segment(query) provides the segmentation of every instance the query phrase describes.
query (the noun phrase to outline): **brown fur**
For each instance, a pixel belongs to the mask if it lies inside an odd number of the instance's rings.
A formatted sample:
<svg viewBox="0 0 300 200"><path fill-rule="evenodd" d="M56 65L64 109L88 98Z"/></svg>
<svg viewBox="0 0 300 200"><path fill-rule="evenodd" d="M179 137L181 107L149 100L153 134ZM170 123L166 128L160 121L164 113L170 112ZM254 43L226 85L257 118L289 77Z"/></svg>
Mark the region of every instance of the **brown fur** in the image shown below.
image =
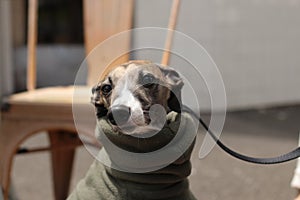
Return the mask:
<svg viewBox="0 0 300 200"><path fill-rule="evenodd" d="M92 99L96 106L102 106L109 109L113 101L117 98L120 93L120 86L124 83L126 79L129 80L128 86L133 95L138 99L142 106L143 111L145 111L145 121L149 121L149 117L146 113L152 105L157 104L161 104L167 111L171 111L168 105L168 101L171 95L171 90L180 91L183 85L183 83L177 72L170 68L165 68L149 61L143 61L139 60L137 61L131 61L116 67L109 73L94 87L93 92L94 95ZM152 87L147 88L142 85L141 80L145 74L150 74L157 80L157 84ZM112 91L108 94L104 94L100 89L105 85L109 85L112 87Z"/></svg>

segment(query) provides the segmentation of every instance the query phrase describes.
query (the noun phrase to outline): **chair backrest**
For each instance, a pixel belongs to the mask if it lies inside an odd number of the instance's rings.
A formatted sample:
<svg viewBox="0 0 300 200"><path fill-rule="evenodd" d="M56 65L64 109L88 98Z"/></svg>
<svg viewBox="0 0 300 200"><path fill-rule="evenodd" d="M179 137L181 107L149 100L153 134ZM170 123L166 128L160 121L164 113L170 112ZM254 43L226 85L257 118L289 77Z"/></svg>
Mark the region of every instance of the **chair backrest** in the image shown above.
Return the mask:
<svg viewBox="0 0 300 200"><path fill-rule="evenodd" d="M85 41L87 53L89 53L96 45L115 34L131 28L134 0L85 0L84 10L85 30ZM94 84L115 66L125 62L129 59L129 53L122 55L119 57L114 58L115 52L125 52L130 50L130 40L131 36L129 31L109 41L109 48L105 48L105 56L97 54L88 58L89 69L88 82L89 85ZM169 65L171 45L172 46L173 35L176 25L180 4L180 0L173 0L173 2L170 14L168 28L168 33L165 42L165 46L162 57L161 64L165 66ZM106 68L102 72L101 77L99 77L99 66Z"/></svg>
<svg viewBox="0 0 300 200"><path fill-rule="evenodd" d="M28 41L27 64L27 90L34 90L36 87L36 53L37 33L37 23L38 15L37 17L38 9L38 0L29 0L28 13L28 35L27 33Z"/></svg>
<svg viewBox="0 0 300 200"><path fill-rule="evenodd" d="M84 26L86 54L90 53L95 47L97 45L112 36L123 31L131 29L132 24L133 8L133 0L84 0ZM105 48L105 56L101 55L93 56L88 58L88 63L89 67L88 72L88 85L94 84L99 78L99 67L105 68L109 69L111 67L128 61L129 57L129 54L125 54L112 61L108 67L106 64L111 61L106 60L112 58L108 55L114 55L114 51L116 51L116 49L126 51L130 49L130 34L126 34L122 37L120 37L116 40L111 40L109 44L110 44L110 48Z"/></svg>
<svg viewBox="0 0 300 200"><path fill-rule="evenodd" d="M86 54L87 55L99 44L111 36L112 36L123 31L131 29L132 23L133 10L134 0L83 0L84 30L84 39ZM27 90L34 90L36 86L36 54L37 32L37 26L38 0L29 0L28 19L28 34L27 85ZM107 57L101 55L88 58L88 71L87 84L90 85L95 83L99 79L98 68L106 68L108 69L112 66L126 62L129 58L129 53L116 58L109 66L100 63L108 63ZM162 64L167 65L169 61L171 47L173 35L173 30L175 29L177 18L180 2L180 0L174 0L168 26L169 32L166 39L165 49L162 58ZM130 41L131 37L130 34L126 34L117 40L110 43L110 47L105 50L106 54L113 53L116 48L126 50L130 50Z"/></svg>
<svg viewBox="0 0 300 200"><path fill-rule="evenodd" d="M97 45L111 36L117 33L130 29L132 24L133 6L133 0L83 0L84 26L84 44L85 42L86 55ZM27 66L27 90L34 90L36 87L36 50L38 33L37 32L38 10L38 0L29 0L28 15L28 43ZM96 59L88 59L88 75L87 80L88 84L93 84L98 78L99 74L96 73L96 68L107 67L100 64L104 62L105 57L100 56ZM118 40L117 42L113 43L111 48L106 50L114 52L114 48L130 49L130 36L127 37L122 37L122 41ZM120 57L111 64L114 65L126 62L129 58L128 54L127 54Z"/></svg>

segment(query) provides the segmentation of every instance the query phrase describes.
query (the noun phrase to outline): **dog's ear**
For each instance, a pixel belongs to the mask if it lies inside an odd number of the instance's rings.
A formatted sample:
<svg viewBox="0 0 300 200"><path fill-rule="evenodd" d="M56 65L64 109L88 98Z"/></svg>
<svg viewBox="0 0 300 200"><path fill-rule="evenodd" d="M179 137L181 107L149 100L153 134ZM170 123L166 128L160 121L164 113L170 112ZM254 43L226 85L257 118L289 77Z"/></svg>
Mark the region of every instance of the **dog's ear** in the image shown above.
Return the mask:
<svg viewBox="0 0 300 200"><path fill-rule="evenodd" d="M96 114L98 118L105 116L106 116L106 115L108 111L105 107L104 104L103 100L102 100L100 95L101 83L100 83L96 85L92 88L92 92L91 103L95 106L96 110Z"/></svg>
<svg viewBox="0 0 300 200"><path fill-rule="evenodd" d="M164 75L165 77L166 83L169 87L170 91L170 95L168 101L168 106L170 110L180 113L181 111L181 106L182 102L181 97L181 90L184 84L182 79L176 70L170 67L164 67L159 65L160 69Z"/></svg>

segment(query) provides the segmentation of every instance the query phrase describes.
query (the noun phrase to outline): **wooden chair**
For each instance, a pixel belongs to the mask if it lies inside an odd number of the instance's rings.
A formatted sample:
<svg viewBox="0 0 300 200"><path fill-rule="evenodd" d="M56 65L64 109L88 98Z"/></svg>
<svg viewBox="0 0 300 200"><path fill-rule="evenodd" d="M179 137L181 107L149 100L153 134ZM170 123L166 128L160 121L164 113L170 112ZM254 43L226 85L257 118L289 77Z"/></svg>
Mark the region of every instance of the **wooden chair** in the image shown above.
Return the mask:
<svg viewBox="0 0 300 200"><path fill-rule="evenodd" d="M74 86L62 87L52 87L39 89L35 89L36 71L35 67L36 53L37 29L37 18L38 0L29 0L28 35L28 64L27 85L28 91L21 93L9 96L2 107L1 112L2 116L0 138L0 181L3 192L4 199L7 200L14 157L17 153L26 153L47 150L51 151L55 199L59 200L66 199L68 192L71 175L75 148L82 144L78 137L72 114L72 99L74 90ZM84 25L86 53L88 54L95 46L110 36L127 29L131 28L133 0L84 0ZM23 150L19 149L22 142L31 136L40 133L42 130L49 135L50 147L43 147L35 149ZM101 58L96 60L89 60L90 77L88 77L88 83L95 83L94 67L106 67L101 64ZM77 127L91 137L94 133L94 120L92 120L81 127ZM114 45L120 48L129 48L130 41L130 37L124 37L122 42ZM85 105L89 104L89 92L83 92L85 95L75 102ZM128 55L123 55L113 63L122 63L128 60ZM84 91L91 90L89 86L80 88ZM88 116L88 117L94 118L94 116Z"/></svg>

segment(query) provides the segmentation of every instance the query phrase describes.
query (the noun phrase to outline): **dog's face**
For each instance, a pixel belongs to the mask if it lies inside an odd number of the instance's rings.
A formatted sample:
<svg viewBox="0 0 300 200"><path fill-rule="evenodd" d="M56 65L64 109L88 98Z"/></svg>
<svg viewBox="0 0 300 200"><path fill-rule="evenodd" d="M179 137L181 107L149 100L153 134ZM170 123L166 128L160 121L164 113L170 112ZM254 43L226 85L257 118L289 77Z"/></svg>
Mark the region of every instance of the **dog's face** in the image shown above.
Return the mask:
<svg viewBox="0 0 300 200"><path fill-rule="evenodd" d="M166 112L172 111L180 112L181 98L180 94L183 83L179 75L174 69L167 67L162 67L153 63L145 61L131 61L115 68L109 73L97 85L93 87L92 93L93 93L92 101L97 109L97 116L100 117L106 115L108 119L114 128L118 128L122 130L128 130L127 134L144 132L150 123L152 124L153 118L150 118L149 111L152 106L158 104L164 108Z"/></svg>

